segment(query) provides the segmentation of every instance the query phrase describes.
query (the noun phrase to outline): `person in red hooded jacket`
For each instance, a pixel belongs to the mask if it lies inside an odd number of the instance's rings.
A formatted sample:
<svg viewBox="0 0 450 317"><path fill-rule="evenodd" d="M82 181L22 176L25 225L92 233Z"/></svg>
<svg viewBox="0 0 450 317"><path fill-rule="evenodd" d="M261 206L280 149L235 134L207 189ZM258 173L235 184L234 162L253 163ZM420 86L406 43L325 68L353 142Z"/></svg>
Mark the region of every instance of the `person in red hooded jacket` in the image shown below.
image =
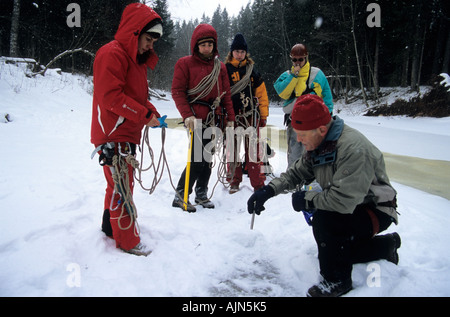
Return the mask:
<svg viewBox="0 0 450 317"><path fill-rule="evenodd" d="M235 117L230 92L230 86L226 66L218 60L217 39L217 32L211 25L203 23L198 25L193 32L191 40L191 55L180 58L175 65L172 86L172 97L184 121L186 127L194 132L188 191L190 195L195 182L195 202L206 208L214 208L214 204L207 198L208 184L211 173L211 166L203 151L212 139L206 137L205 130L209 127L216 126L223 129L226 121L226 126L234 126ZM171 206L184 209L183 199L184 199L186 168L180 178L176 190L175 198ZM187 211L196 212L196 208L188 203Z"/></svg>
<svg viewBox="0 0 450 317"><path fill-rule="evenodd" d="M161 125L160 115L156 109L148 100L147 67L154 69L159 59L153 49L154 44L162 34L162 19L154 10L147 6L139 3L131 3L124 9L118 29L113 40L99 49L95 57L93 75L94 86L91 131L91 141L99 152L107 184L105 197L102 230L107 236L114 238L117 247L127 252L138 255L148 255L151 251L141 242L137 228L129 214L123 211L121 207L124 203L120 193L116 192L115 187L111 157L119 151L126 154L135 155L136 144L140 142L142 130L144 126L156 127ZM134 168L128 163L128 188L132 195Z"/></svg>

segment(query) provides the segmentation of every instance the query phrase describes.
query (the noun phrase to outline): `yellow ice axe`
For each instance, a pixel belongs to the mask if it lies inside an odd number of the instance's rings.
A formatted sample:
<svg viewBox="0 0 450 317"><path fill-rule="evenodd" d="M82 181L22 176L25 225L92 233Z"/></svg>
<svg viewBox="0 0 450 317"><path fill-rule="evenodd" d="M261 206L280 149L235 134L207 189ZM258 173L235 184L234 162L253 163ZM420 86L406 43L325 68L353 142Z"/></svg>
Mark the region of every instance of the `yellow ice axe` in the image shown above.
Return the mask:
<svg viewBox="0 0 450 317"><path fill-rule="evenodd" d="M191 163L191 157L193 141L193 133L191 129L189 129L189 136L190 140L188 152L185 178L184 195L184 202L183 206L185 211L187 211L188 198L189 190L190 169Z"/></svg>

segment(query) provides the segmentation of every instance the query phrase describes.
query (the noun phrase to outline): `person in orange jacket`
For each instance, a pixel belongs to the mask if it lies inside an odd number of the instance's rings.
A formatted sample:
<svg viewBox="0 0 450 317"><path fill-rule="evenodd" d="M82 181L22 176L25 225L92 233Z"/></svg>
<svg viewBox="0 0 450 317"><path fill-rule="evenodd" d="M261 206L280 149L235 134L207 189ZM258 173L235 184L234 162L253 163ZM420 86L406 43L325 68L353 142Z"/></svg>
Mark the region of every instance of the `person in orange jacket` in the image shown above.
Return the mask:
<svg viewBox="0 0 450 317"><path fill-rule="evenodd" d="M160 126L160 115L148 99L147 67L154 69L158 61L158 57L153 49L153 45L162 35L162 19L154 10L147 6L139 3L132 3L125 8L117 31L113 40L100 48L95 57L93 75L94 86L91 131L91 141L99 152L107 184L105 197L102 230L107 236L114 238L117 247L127 252L138 255L148 255L151 251L141 242L137 228L132 218L127 212L123 213L124 194L116 191L113 177L112 156L119 151L123 154L135 155L136 144L140 143L142 129L146 126L153 127ZM134 168L128 163L127 185L132 196Z"/></svg>
<svg viewBox="0 0 450 317"><path fill-rule="evenodd" d="M259 128L265 126L267 118L269 114L269 101L265 84L260 74L254 68L254 62L248 53L248 46L243 34L237 33L230 47L230 51L225 61L229 77L232 95L232 99L236 118L236 127L241 127L245 129L252 127L256 129L256 133L259 137ZM265 173L261 172L262 164L261 159L261 155L257 154L252 156L249 152L249 142L254 142L246 138L244 147L245 151L245 159L242 163L237 150L237 144L235 144L235 151L232 162L228 164L227 179L230 183L230 188L229 193L232 194L239 190L239 185L242 181L243 169L244 163L252 186L256 191L264 185L265 178Z"/></svg>

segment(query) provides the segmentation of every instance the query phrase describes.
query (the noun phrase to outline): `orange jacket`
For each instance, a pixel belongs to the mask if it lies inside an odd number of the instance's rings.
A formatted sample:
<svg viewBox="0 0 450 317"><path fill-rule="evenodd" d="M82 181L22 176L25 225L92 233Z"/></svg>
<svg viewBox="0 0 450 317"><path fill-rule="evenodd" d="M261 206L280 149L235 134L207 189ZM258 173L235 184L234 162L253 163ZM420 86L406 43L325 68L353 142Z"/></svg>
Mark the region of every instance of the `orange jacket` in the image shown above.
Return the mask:
<svg viewBox="0 0 450 317"><path fill-rule="evenodd" d="M253 69L250 79L251 79L251 87L252 91L250 93L249 87L246 87L243 91L246 98L251 96L257 98L259 103L259 110L261 119L266 120L269 115L269 101L267 93L265 84L261 76L258 72ZM246 72L246 67L247 63L254 64L252 60L246 59L239 63L240 62L233 58L226 63L230 82L230 85L233 86L238 82L245 76ZM243 107L242 100L240 94L235 94L237 95L232 96L235 114L239 114L240 111L243 111Z"/></svg>

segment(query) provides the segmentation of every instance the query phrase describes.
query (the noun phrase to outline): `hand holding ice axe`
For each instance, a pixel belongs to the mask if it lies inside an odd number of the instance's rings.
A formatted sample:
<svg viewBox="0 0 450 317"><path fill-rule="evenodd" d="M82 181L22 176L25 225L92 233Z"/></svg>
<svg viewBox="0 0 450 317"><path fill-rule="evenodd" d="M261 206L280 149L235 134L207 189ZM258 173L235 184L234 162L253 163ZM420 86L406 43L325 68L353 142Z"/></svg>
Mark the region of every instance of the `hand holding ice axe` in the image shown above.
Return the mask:
<svg viewBox="0 0 450 317"><path fill-rule="evenodd" d="M265 210L264 203L270 198L276 195L272 187L268 185L266 185L252 194L247 203L247 208L249 213L252 214L252 218L251 229L253 229L253 226L255 214L259 215L261 211Z"/></svg>

